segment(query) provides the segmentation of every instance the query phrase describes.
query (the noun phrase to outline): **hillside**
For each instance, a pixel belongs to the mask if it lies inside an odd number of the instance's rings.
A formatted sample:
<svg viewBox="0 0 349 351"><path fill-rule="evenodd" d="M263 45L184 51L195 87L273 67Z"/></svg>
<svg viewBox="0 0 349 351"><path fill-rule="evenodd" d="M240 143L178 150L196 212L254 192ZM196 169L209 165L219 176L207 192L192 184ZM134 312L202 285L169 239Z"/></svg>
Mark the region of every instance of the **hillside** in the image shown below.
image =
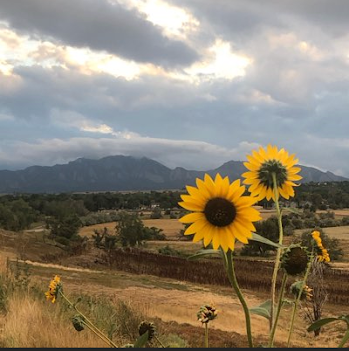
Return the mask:
<svg viewBox="0 0 349 351"><path fill-rule="evenodd" d="M171 169L152 159L117 155L96 160L80 158L67 164L59 164L52 166L32 166L22 170L12 171L0 170L0 193L48 193L71 192L100 191L158 190L171 189L180 189L187 185L193 185L197 177L203 178L205 172L214 175L218 172L224 176L229 176L230 180L238 179L246 169L242 161L230 161L215 169L204 171L189 170L179 167ZM302 183L313 182L342 181L349 179L338 176L330 172L323 172L313 167L299 166L303 169L299 172L303 176Z"/></svg>

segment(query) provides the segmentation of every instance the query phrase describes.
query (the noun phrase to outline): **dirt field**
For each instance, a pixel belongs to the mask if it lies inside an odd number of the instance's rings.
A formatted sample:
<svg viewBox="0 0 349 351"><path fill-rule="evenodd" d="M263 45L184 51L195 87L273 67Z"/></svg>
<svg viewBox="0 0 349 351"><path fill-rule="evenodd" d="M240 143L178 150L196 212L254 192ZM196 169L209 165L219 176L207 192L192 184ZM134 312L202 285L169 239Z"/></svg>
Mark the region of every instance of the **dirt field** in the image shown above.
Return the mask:
<svg viewBox="0 0 349 351"><path fill-rule="evenodd" d="M237 333L241 336L240 341L243 347L247 347L245 327L245 317L239 301L231 288L202 285L145 275L135 275L123 272L106 270L98 271L87 269L76 268L70 263L68 267L58 265L38 263L27 261L31 268L31 278L46 287L53 274L59 274L64 285L64 291L68 295L87 292L93 295L108 295L113 302L119 299L130 302L135 306L137 306L151 318L159 318L165 322L174 322L189 326L201 327L196 318L197 310L204 304L213 304L218 310L219 315L210 325L211 329ZM330 325L323 329L323 333L315 339L312 334L304 331L309 324L303 319L303 315L299 312L291 346L296 347L316 348L321 347L336 347L343 332L341 325ZM268 333L268 327L267 320L257 315L251 314L252 331L256 345L260 343L266 344ZM287 341L291 310L289 306L283 309L281 313L275 340L277 345L284 345ZM268 294L262 293L257 294L252 291L242 290L249 307L257 306L269 298ZM338 316L346 310L344 306L325 305L324 316ZM7 253L0 253L0 258L4 263ZM203 335L197 334L198 343ZM181 330L177 333L181 336ZM184 337L186 331L182 331Z"/></svg>
<svg viewBox="0 0 349 351"><path fill-rule="evenodd" d="M163 218L159 219L143 219L144 225L148 227L155 227L163 230L163 232L166 236L167 240L178 240L179 236L180 230L184 229L184 225L177 219L172 219ZM102 231L105 227L111 232L109 233L114 233L116 222L108 222L110 223L105 223L82 227L79 232L80 235L90 237L94 234L94 230L98 230ZM263 219L266 219L275 214L275 210L264 210L259 206L255 206L260 212Z"/></svg>
<svg viewBox="0 0 349 351"><path fill-rule="evenodd" d="M177 323L183 325L201 327L195 315L202 304L213 303L219 311L219 315L216 320L212 322L210 328L223 331L235 332L241 335L240 342L243 346L246 340L243 310L234 292L231 288L190 283L179 280L169 279L146 275L139 275L106 269L101 270L83 269L80 264L83 260L90 262L92 258L85 256L75 256L52 263L38 263L27 261L31 268L31 278L46 288L53 274L57 274L61 276L67 294L74 293L107 294L112 299L126 299L148 311L150 317L159 318L163 321ZM316 339L304 330L309 325L299 313L292 344L293 347L309 347L313 348L338 346L339 342L344 330L341 323L331 324L323 329L323 333ZM24 248L19 248L15 239L15 233L0 232L2 246L0 254L0 263L4 268L7 258L17 258L19 252L24 249L29 257L33 249L32 257L38 257L39 252L54 253L54 248L47 245L31 232L25 242L26 244ZM268 331L267 321L260 316L252 315L252 331L256 341L266 343ZM285 343L287 339L291 309L288 305L281 313L279 327L276 334L276 344ZM250 308L256 306L269 298L268 294L245 289L243 293ZM325 304L323 316L338 316L349 312L347 306ZM175 242L184 247L197 249L192 242ZM162 223L175 223L176 220L153 220ZM92 233L90 226L87 232L85 228L85 234ZM97 228L103 228L107 224L100 224ZM108 224L112 229L116 223ZM181 332L185 333L185 328L180 328ZM197 335L198 341L203 335Z"/></svg>

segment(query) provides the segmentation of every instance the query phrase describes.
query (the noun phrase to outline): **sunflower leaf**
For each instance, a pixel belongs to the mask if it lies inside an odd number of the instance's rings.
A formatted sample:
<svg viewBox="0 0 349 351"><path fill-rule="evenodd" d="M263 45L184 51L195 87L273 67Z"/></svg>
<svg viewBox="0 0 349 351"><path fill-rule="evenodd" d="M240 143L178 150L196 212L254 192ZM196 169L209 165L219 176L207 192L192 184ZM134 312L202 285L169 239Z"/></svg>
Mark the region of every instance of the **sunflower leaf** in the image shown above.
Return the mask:
<svg viewBox="0 0 349 351"><path fill-rule="evenodd" d="M252 314L256 314L261 316L269 320L270 320L271 316L271 300L267 300L260 305L249 309Z"/></svg>
<svg viewBox="0 0 349 351"><path fill-rule="evenodd" d="M149 331L147 331L139 337L138 338L134 344L134 348L140 348L144 346L147 342L149 337Z"/></svg>
<svg viewBox="0 0 349 351"><path fill-rule="evenodd" d="M308 332L316 330L325 325L331 322L339 320L339 318L331 317L329 318L327 318L321 319L311 324L307 329Z"/></svg>
<svg viewBox="0 0 349 351"><path fill-rule="evenodd" d="M221 252L219 250L207 249L204 249L200 250L196 253L193 255L188 257L187 260L194 260L199 259L205 256L210 255L221 255Z"/></svg>
<svg viewBox="0 0 349 351"><path fill-rule="evenodd" d="M259 242L272 246L279 248L286 247L283 245L281 245L277 243L270 241L269 239L265 238L260 235L256 233L252 233L252 238L248 239L251 240Z"/></svg>

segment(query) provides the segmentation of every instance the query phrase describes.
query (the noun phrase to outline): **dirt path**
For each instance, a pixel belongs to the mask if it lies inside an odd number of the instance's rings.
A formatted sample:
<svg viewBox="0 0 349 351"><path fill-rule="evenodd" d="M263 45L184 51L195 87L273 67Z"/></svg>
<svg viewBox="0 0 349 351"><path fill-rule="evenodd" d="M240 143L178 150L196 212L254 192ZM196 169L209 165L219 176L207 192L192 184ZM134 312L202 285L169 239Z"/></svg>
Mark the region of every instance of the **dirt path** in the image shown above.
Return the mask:
<svg viewBox="0 0 349 351"><path fill-rule="evenodd" d="M244 314L240 302L231 288L205 286L151 276L139 275L115 271L102 271L44 263L24 261L32 266L53 269L70 273L65 278L66 291L79 292L83 285L84 291L98 295L102 293L110 296L114 300L120 299L130 301L144 311L146 315L159 318L167 322L174 321L181 324L185 323L195 326L201 326L201 323L197 321L196 314L202 304L213 304L219 310L219 316L211 324L211 328L226 331L233 331L242 335L246 335ZM338 337L341 332L332 327L327 329L331 333L323 333L315 339L312 334L306 332L306 328L309 324L304 321L301 315L298 315L292 340L292 347L337 347L339 342ZM291 313L291 306L282 310L275 340L279 342L287 342L288 330ZM269 337L268 323L266 319L257 315L251 315L252 332L256 340ZM256 294L250 291L243 291L246 300L249 307L255 307L268 299L268 295L260 293ZM96 276L101 275L103 272L103 281L96 280ZM49 280L51 276L44 278ZM42 274L39 279L42 281Z"/></svg>

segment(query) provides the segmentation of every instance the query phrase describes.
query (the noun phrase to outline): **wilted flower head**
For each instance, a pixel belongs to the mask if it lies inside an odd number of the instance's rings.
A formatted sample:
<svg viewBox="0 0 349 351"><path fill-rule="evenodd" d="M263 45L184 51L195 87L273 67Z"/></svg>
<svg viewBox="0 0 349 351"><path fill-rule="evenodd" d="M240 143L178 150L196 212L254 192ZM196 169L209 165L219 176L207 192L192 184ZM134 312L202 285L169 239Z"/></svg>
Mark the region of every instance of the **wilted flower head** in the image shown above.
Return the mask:
<svg viewBox="0 0 349 351"><path fill-rule="evenodd" d="M147 332L148 330L148 341L149 341L155 336L156 330L155 326L152 322L142 321L139 326L138 331L139 329L139 334L140 336Z"/></svg>
<svg viewBox="0 0 349 351"><path fill-rule="evenodd" d="M49 286L49 290L46 292L45 293L47 300L51 300L53 304L56 301L58 294L63 289L62 284L60 281L60 277L57 275L55 275L53 279L52 281L51 279Z"/></svg>
<svg viewBox="0 0 349 351"><path fill-rule="evenodd" d="M198 312L197 315L198 320L202 323L207 323L212 320L214 320L217 316L218 311L212 306L207 304L202 306L201 307Z"/></svg>
<svg viewBox="0 0 349 351"><path fill-rule="evenodd" d="M312 299L313 295L312 293L313 289L311 289L308 285L304 285L302 291L300 298L302 300L306 300L310 301ZM298 297L303 281L296 281L290 286L290 290L292 294L296 297Z"/></svg>
<svg viewBox="0 0 349 351"><path fill-rule="evenodd" d="M72 319L73 327L74 325L75 330L80 331L84 330L84 318L80 315L75 315Z"/></svg>
<svg viewBox="0 0 349 351"><path fill-rule="evenodd" d="M308 264L309 258L309 254L305 247L298 245L292 245L286 249L281 259L281 267L290 275L295 275L300 274L306 270Z"/></svg>

